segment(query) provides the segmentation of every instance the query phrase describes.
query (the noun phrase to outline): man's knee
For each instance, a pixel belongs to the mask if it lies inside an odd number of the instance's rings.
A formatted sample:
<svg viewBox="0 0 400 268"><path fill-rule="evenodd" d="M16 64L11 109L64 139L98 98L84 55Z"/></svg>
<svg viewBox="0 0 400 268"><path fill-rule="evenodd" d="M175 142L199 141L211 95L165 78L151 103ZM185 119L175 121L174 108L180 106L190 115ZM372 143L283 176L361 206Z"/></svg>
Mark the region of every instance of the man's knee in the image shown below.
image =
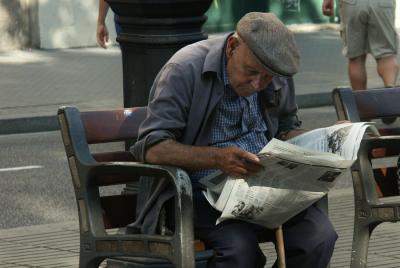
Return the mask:
<svg viewBox="0 0 400 268"><path fill-rule="evenodd" d="M319 209L313 206L312 206L307 209L293 218L286 224L284 224L284 229L286 244L296 247L300 246L312 249L319 246L322 242L328 245L334 245L337 238L337 234L334 229L334 228L327 215L326 215Z"/></svg>
<svg viewBox="0 0 400 268"><path fill-rule="evenodd" d="M248 237L249 236L244 236L236 234L233 238L231 246L226 249L225 253L228 257L232 259L233 263L239 264L237 267L263 267L266 262L266 258L262 252L259 246L257 241ZM254 265L247 266L253 262L254 262Z"/></svg>
<svg viewBox="0 0 400 268"><path fill-rule="evenodd" d="M334 249L335 243L338 237L338 236L331 223L328 220L327 223L319 225L320 224L311 224L308 230L304 232L304 237L298 237L298 242L300 242L302 247L305 252L325 251L326 250L330 251Z"/></svg>
<svg viewBox="0 0 400 268"><path fill-rule="evenodd" d="M314 267L318 268L322 267L326 267L329 262L333 252L336 241L338 237L329 219L322 211L312 205L311 207L301 213L288 222L287 229L284 229L285 239L286 255L288 267Z"/></svg>
<svg viewBox="0 0 400 268"><path fill-rule="evenodd" d="M326 245L330 245L334 246L338 236L328 216L318 208L314 206L310 208L308 217L311 223L310 227L313 231L312 236L315 241L316 246L321 243L325 243Z"/></svg>
<svg viewBox="0 0 400 268"><path fill-rule="evenodd" d="M321 247L321 250L330 250L331 248L332 252L334 247L338 236L331 223L329 221L329 224L319 225L320 226L315 226L315 233L314 231L313 236L314 246L317 248Z"/></svg>
<svg viewBox="0 0 400 268"><path fill-rule="evenodd" d="M260 249L256 235L246 224L233 222L229 223L221 223L220 230L210 237L210 245L215 251L215 257L212 262L216 265L211 265L211 267L264 267L266 262L266 258Z"/></svg>
<svg viewBox="0 0 400 268"><path fill-rule="evenodd" d="M309 263L311 265L303 267L310 267L323 268L327 267L328 263L329 263L331 258L334 251L336 241L338 236L332 225L328 224L330 225L325 226L321 226L315 231L314 236L314 244L310 245L306 252L306 259L305 263Z"/></svg>

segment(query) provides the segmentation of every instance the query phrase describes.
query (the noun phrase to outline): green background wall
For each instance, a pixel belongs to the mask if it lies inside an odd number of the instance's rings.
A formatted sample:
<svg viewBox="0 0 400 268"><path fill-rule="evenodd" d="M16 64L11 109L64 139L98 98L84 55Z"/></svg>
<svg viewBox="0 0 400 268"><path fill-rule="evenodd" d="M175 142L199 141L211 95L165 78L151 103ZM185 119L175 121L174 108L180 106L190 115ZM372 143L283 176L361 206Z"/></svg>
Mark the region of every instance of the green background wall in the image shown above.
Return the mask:
<svg viewBox="0 0 400 268"><path fill-rule="evenodd" d="M252 11L271 12L275 14L286 24L317 23L323 23L332 22L332 17L331 19L323 15L321 10L322 2L324 0L294 0L294 3L300 3L300 8L295 10L296 11L290 10L283 4L290 2L290 0L214 0L210 8L207 13L208 19L204 26L204 29L209 32L219 32L230 31L234 29L234 26L239 19L245 14Z"/></svg>

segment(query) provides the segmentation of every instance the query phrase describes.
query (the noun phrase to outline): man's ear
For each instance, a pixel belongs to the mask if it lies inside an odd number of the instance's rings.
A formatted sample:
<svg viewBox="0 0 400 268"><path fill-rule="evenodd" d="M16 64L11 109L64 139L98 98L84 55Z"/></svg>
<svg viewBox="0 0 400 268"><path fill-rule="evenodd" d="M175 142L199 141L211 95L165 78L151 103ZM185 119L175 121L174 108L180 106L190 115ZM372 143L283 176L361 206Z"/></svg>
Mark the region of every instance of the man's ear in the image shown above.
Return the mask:
<svg viewBox="0 0 400 268"><path fill-rule="evenodd" d="M227 41L227 53L228 57L232 56L233 51L239 46L239 42L238 38L234 36L230 36Z"/></svg>

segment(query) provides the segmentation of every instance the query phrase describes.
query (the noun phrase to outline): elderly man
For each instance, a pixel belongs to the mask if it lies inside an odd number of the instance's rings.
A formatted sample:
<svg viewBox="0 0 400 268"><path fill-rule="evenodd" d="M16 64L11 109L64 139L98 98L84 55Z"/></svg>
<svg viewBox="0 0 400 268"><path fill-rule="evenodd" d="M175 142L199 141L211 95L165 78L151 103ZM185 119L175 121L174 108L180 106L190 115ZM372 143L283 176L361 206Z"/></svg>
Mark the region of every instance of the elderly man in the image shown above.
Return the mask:
<svg viewBox="0 0 400 268"><path fill-rule="evenodd" d="M264 241L274 241L273 231L254 224L236 220L228 220L216 225L220 212L214 209L206 200L198 183L199 179L218 169L229 175L246 175L256 172L260 169L259 160L255 154L273 137L285 138L299 132L301 122L298 120L293 81L291 76L297 72L299 60L299 54L292 34L274 14L253 12L247 14L238 22L235 33L226 36L198 42L181 49L166 63L156 78L150 94L147 117L140 127L139 140L130 150L136 158L150 163L172 165L181 167L188 171L193 187L194 217L195 235L205 242L206 246L215 250L215 254L208 267L264 267L266 259L260 248L258 243ZM311 206L284 224L286 262L288 267L300 267L325 268L330 261L337 235L328 218L316 206ZM140 220L134 224L144 232L151 233L157 230L147 205L141 212Z"/></svg>

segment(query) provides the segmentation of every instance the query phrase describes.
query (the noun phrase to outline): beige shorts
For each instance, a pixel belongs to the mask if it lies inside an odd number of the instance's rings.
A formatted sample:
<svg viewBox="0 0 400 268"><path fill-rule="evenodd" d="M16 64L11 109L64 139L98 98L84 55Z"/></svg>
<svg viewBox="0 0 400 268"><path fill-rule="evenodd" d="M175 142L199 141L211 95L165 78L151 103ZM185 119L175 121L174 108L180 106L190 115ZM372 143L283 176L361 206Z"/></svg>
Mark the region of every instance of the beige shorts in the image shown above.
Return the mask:
<svg viewBox="0 0 400 268"><path fill-rule="evenodd" d="M379 58L389 55L396 55L398 46L398 37L394 26L395 14L395 0L340 0L341 30L341 35L344 46L343 53L347 58L354 58L368 53L372 54L375 58Z"/></svg>

